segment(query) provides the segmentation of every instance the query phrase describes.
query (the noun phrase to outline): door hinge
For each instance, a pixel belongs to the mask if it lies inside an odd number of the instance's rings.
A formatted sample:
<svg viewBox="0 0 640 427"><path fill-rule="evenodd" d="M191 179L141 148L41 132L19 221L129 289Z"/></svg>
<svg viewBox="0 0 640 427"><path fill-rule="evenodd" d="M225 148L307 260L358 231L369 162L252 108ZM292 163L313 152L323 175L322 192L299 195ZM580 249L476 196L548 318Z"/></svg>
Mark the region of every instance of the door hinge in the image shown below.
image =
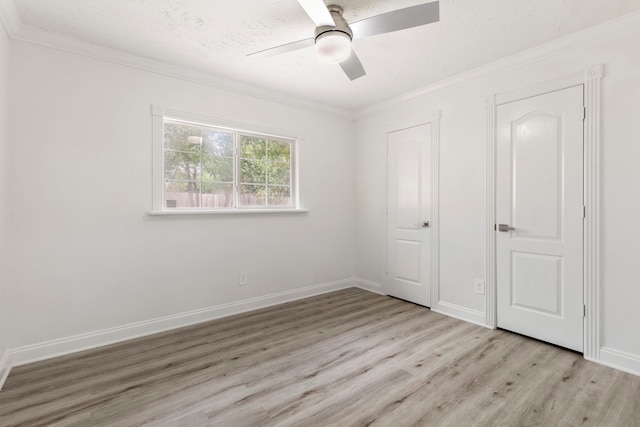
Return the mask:
<svg viewBox="0 0 640 427"><path fill-rule="evenodd" d="M587 106L583 107L583 121L586 120L586 107Z"/></svg>
<svg viewBox="0 0 640 427"><path fill-rule="evenodd" d="M583 318L586 317L586 305L583 304Z"/></svg>
<svg viewBox="0 0 640 427"><path fill-rule="evenodd" d="M583 205L583 218L586 218L586 207L587 206Z"/></svg>

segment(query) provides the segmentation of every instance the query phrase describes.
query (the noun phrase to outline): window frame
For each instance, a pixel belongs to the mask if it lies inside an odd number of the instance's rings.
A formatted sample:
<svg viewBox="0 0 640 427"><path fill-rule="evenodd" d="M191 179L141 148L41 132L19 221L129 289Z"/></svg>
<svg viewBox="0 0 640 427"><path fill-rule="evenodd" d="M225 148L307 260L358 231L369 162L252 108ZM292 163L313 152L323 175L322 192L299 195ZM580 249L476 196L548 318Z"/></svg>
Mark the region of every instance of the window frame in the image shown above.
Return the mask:
<svg viewBox="0 0 640 427"><path fill-rule="evenodd" d="M151 109L152 113L153 166L152 164L153 180L152 208L149 214L156 215L190 214L279 213L288 213L309 212L301 207L299 192L300 185L299 176L299 137L295 132L252 124L237 122L184 112L153 105ZM234 146L233 154L234 171L233 178L234 206L227 208L205 208L201 207L179 208L166 208L164 185L165 178L164 163L165 159L164 132L165 120L196 126L201 126L233 132ZM241 179L240 160L241 162L240 141L241 136L261 137L271 140L287 142L291 144L290 182L289 186L290 190L291 206L241 206L239 202Z"/></svg>

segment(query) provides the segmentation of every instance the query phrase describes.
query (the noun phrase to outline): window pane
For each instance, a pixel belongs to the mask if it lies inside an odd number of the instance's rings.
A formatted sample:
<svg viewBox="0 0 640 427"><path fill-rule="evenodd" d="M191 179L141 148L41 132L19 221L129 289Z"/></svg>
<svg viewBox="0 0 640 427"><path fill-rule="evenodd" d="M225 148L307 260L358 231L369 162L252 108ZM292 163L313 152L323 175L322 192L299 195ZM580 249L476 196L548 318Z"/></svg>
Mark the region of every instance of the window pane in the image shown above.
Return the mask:
<svg viewBox="0 0 640 427"><path fill-rule="evenodd" d="M289 163L279 163L271 162L268 167L268 181L269 185L289 185L291 176Z"/></svg>
<svg viewBox="0 0 640 427"><path fill-rule="evenodd" d="M241 160L241 175L240 180L242 184L266 184L266 172L267 166L265 161L257 160Z"/></svg>
<svg viewBox="0 0 640 427"><path fill-rule="evenodd" d="M273 137L217 127L213 124L194 124L174 119L164 119L162 141L154 140L154 147L162 148L164 167L162 174L164 189L164 198L159 204L154 199L154 206L163 205L164 209L196 208L217 209L240 207L292 207L291 200L296 198L292 191L296 188L294 158L296 142L285 137Z"/></svg>
<svg viewBox="0 0 640 427"><path fill-rule="evenodd" d="M240 188L240 202L239 200L241 206L266 206L266 186L262 185L241 185Z"/></svg>
<svg viewBox="0 0 640 427"><path fill-rule="evenodd" d="M165 151L165 158L164 165L165 171L164 175L165 179L186 180L198 180L200 176L200 157L199 153L191 153L172 151Z"/></svg>
<svg viewBox="0 0 640 427"><path fill-rule="evenodd" d="M232 183L211 182L202 182L202 207L207 208L228 208L234 206L233 185Z"/></svg>
<svg viewBox="0 0 640 427"><path fill-rule="evenodd" d="M226 157L233 158L233 133L214 129L204 129L203 151L218 157Z"/></svg>
<svg viewBox="0 0 640 427"><path fill-rule="evenodd" d="M233 158L217 157L210 155L203 155L202 163L203 162L202 168L203 180L212 181L233 183Z"/></svg>
<svg viewBox="0 0 640 427"><path fill-rule="evenodd" d="M291 144L289 143L277 141L269 141L268 148L268 157L270 161L283 162L290 163L291 153Z"/></svg>
<svg viewBox="0 0 640 427"><path fill-rule="evenodd" d="M165 207L170 208L187 208L200 207L200 189L198 183L194 181L179 181L165 180Z"/></svg>
<svg viewBox="0 0 640 427"><path fill-rule="evenodd" d="M244 159L266 159L266 139L257 137L243 136L240 143L241 157Z"/></svg>
<svg viewBox="0 0 640 427"><path fill-rule="evenodd" d="M201 167L201 151L202 129L184 124L165 122L164 127L165 148L164 159L164 178L172 180L197 181L200 179Z"/></svg>
<svg viewBox="0 0 640 427"><path fill-rule="evenodd" d="M268 206L292 206L290 194L290 187L269 186L268 191Z"/></svg>
<svg viewBox="0 0 640 427"><path fill-rule="evenodd" d="M172 150L199 155L201 149L202 133L202 129L189 125L169 122L165 122L164 127L164 146L166 150Z"/></svg>
<svg viewBox="0 0 640 427"><path fill-rule="evenodd" d="M165 121L164 130L164 147L165 208L234 207L233 193L234 165L233 155L234 151L234 133L227 131L201 126Z"/></svg>

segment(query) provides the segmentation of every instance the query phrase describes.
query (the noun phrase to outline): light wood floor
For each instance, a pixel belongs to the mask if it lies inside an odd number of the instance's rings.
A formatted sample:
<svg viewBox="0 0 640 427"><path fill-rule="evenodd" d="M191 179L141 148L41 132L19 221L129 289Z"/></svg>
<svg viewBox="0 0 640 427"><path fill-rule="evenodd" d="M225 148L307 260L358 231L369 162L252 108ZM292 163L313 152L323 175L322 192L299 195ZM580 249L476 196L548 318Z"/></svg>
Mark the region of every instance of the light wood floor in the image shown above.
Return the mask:
<svg viewBox="0 0 640 427"><path fill-rule="evenodd" d="M494 331L437 314L412 304L353 288L81 353L13 369L0 395L0 426L231 426L536 426L640 426L640 378L585 361L581 355L503 331Z"/></svg>

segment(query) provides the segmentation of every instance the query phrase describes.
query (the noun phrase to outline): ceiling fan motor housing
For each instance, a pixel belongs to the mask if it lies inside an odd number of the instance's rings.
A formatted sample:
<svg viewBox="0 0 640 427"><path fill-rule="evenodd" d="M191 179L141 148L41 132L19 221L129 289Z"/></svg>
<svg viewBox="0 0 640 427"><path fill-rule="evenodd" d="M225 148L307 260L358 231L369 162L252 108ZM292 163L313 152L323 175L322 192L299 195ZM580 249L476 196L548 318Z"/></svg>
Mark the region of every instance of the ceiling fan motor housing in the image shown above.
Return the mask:
<svg viewBox="0 0 640 427"><path fill-rule="evenodd" d="M325 62L334 63L344 62L350 56L351 50L350 44L353 37L352 31L342 16L343 10L341 6L331 4L328 8L336 26L325 26L317 27L315 31L315 42L320 56Z"/></svg>
<svg viewBox="0 0 640 427"><path fill-rule="evenodd" d="M354 37L352 31L345 20L342 15L343 11L343 7L336 5L329 5L327 7L331 14L335 23L335 26L325 26L317 27L315 31L315 36L316 42L320 36L329 32L338 32L346 34L350 40Z"/></svg>

